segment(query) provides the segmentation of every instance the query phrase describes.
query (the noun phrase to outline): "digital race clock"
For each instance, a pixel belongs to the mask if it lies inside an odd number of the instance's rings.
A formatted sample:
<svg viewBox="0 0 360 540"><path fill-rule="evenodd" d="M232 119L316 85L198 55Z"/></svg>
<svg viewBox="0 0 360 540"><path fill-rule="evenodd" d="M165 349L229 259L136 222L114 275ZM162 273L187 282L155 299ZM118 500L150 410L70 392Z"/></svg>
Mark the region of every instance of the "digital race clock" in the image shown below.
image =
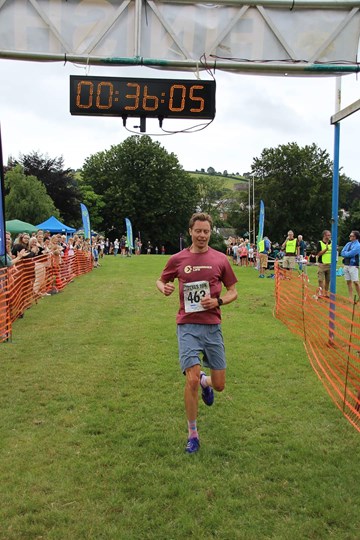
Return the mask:
<svg viewBox="0 0 360 540"><path fill-rule="evenodd" d="M188 119L213 119L215 115L215 81L150 79L90 76L88 77L70 76L70 114L75 115L92 115L134 117L181 118Z"/></svg>

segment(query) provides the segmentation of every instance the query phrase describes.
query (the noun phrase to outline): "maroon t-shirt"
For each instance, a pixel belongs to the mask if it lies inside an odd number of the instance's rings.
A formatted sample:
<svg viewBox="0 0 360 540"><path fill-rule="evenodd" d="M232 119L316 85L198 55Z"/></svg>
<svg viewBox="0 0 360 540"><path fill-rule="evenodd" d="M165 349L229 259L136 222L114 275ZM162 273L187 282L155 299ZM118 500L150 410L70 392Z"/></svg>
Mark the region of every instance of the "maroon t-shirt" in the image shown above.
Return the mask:
<svg viewBox="0 0 360 540"><path fill-rule="evenodd" d="M218 307L214 309L206 310L201 310L200 301L201 297L210 292L210 297L215 298L220 297L223 283L228 288L236 283L237 279L231 267L226 255L209 247L207 252L201 253L193 253L187 248L172 256L168 261L161 275L162 282L171 282L178 278L179 286L180 307L176 319L177 324L219 324L221 321L221 311ZM184 297L184 288L185 290L185 300Z"/></svg>

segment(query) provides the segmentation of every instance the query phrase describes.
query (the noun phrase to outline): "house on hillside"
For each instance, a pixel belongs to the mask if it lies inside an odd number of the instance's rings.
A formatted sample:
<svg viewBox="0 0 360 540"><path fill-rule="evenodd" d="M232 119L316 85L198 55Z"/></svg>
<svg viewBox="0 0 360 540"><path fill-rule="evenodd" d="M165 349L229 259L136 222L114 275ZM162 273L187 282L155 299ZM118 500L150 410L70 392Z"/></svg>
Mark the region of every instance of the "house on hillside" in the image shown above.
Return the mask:
<svg viewBox="0 0 360 540"><path fill-rule="evenodd" d="M227 199L223 199L216 201L215 205L219 213L219 216L222 221L227 221L228 217L228 213L230 206L234 201L234 199L230 198L225 198Z"/></svg>
<svg viewBox="0 0 360 540"><path fill-rule="evenodd" d="M217 232L223 237L225 241L229 239L230 238L235 238L236 236L236 232L234 228L217 228Z"/></svg>

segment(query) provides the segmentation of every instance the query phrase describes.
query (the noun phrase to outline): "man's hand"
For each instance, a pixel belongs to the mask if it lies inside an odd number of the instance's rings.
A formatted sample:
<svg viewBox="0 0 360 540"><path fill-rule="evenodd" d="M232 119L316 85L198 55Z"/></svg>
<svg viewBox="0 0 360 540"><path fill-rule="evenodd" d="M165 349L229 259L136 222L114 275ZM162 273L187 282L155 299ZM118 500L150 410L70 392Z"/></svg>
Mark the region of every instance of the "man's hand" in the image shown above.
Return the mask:
<svg viewBox="0 0 360 540"><path fill-rule="evenodd" d="M200 302L202 307L206 310L211 309L218 307L218 303L217 298L212 298L209 296L205 296Z"/></svg>
<svg viewBox="0 0 360 540"><path fill-rule="evenodd" d="M174 292L175 288L174 284L170 282L169 282L165 284L164 285L163 293L165 296L169 296Z"/></svg>
<svg viewBox="0 0 360 540"><path fill-rule="evenodd" d="M164 283L160 278L156 281L156 285L159 291L166 296L169 296L174 292L175 288L174 284L171 282Z"/></svg>

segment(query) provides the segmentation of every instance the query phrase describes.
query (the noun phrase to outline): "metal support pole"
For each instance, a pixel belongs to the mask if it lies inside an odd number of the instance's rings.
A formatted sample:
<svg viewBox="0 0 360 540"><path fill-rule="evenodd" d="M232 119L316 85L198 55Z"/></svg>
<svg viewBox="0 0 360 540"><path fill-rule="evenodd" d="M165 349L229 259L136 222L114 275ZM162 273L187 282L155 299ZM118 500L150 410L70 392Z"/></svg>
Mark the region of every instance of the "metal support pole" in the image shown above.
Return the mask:
<svg viewBox="0 0 360 540"><path fill-rule="evenodd" d="M334 125L334 153L333 176L332 201L332 228L331 232L332 236L331 242L332 242L331 260L330 283L330 293L329 316L329 343L332 344L334 340L335 321L336 315L335 311L336 307L335 303L336 285L337 244L338 234L338 210L339 188L339 158L340 136L340 121Z"/></svg>
<svg viewBox="0 0 360 540"><path fill-rule="evenodd" d="M5 198L4 175L4 171L2 150L1 127L0 129L0 256L5 256L5 262L6 260L6 241L5 212Z"/></svg>
<svg viewBox="0 0 360 540"><path fill-rule="evenodd" d="M248 225L249 239L250 244L251 242L251 178L249 178L248 183Z"/></svg>
<svg viewBox="0 0 360 540"><path fill-rule="evenodd" d="M339 196L339 161L340 139L340 121L334 125L334 154L333 175L332 198L332 227L331 231L332 237L331 265L330 286L330 292L334 294L336 293L336 274L337 254L338 232L338 218Z"/></svg>
<svg viewBox="0 0 360 540"><path fill-rule="evenodd" d="M254 177L252 178L253 184L252 182L253 194L253 207L252 205L253 211L253 243L256 244L256 235L255 218L255 203L254 186Z"/></svg>

